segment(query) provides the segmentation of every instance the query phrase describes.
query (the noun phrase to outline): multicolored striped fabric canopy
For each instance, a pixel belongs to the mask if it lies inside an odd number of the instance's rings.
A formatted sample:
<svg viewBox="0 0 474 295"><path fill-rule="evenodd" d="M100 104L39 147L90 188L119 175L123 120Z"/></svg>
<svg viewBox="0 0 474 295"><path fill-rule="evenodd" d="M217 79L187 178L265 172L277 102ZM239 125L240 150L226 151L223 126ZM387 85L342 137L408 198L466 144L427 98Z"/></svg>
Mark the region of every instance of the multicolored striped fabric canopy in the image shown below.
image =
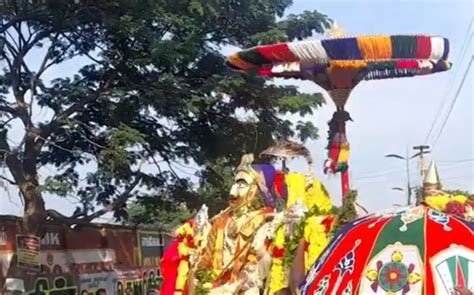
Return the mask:
<svg viewBox="0 0 474 295"><path fill-rule="evenodd" d="M382 36L345 37L332 39L314 40L259 46L236 53L228 57L228 62L233 68L244 71L254 71L260 76L295 78L312 80L327 90L352 88L362 79L368 80L411 76L428 74L448 70L452 65L448 62L449 44L446 38L418 35L388 35Z"/></svg>
<svg viewBox="0 0 474 295"><path fill-rule="evenodd" d="M302 288L302 294L390 294L394 295L413 294L451 294L455 287L474 290L474 223L461 218L436 211L424 206L418 206L395 211L370 215L345 226L334 238L308 273Z"/></svg>
<svg viewBox="0 0 474 295"><path fill-rule="evenodd" d="M348 170L349 146L346 134L345 121L336 118L342 113L352 91L360 81L423 75L449 70L452 64L448 62L449 48L449 42L446 38L421 35L385 35L376 36L344 37L320 40L311 40L260 46L238 52L228 57L228 63L235 69L263 76L272 77L294 78L307 80L311 80L327 91L336 106L339 113L334 114L335 119L331 121L328 151L328 159L325 164L325 172L341 172L341 183L343 197L349 193L349 179Z"/></svg>

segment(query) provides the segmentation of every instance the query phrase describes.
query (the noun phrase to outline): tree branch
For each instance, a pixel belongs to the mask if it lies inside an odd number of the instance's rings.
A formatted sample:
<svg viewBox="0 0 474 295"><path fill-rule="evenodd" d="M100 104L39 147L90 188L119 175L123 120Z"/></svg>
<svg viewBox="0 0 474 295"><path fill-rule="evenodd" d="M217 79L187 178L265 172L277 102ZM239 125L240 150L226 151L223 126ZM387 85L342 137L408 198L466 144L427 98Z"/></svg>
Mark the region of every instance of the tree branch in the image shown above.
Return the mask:
<svg viewBox="0 0 474 295"><path fill-rule="evenodd" d="M87 104L92 101L96 100L108 92L112 82L118 72L114 72L104 84L97 91L95 95L92 95L74 104L67 108L52 119L49 124L45 125L40 128L39 134L43 141L37 141L37 145L36 149L39 151L44 143L55 130L64 124L63 121L73 114L79 111Z"/></svg>
<svg viewBox="0 0 474 295"><path fill-rule="evenodd" d="M169 169L174 176L179 180L182 180L174 170L172 166L171 161L160 152L158 150L158 152L163 160L161 161L167 163ZM151 150L145 147L145 149L149 154L152 160L159 171L161 174L161 167L160 167Z"/></svg>
<svg viewBox="0 0 474 295"><path fill-rule="evenodd" d="M80 53L86 56L93 61L98 64L104 64L104 61L97 60L97 59L91 56L88 52L84 51L81 50ZM68 36L66 34L62 34L70 43L74 43L74 40L73 40Z"/></svg>
<svg viewBox="0 0 474 295"><path fill-rule="evenodd" d="M35 44L48 36L51 32L47 30L46 30L39 33L29 42L25 44L19 49L18 53L14 58L13 65L13 69L18 72L15 74L19 75L16 77L17 81L16 80L17 83L14 88L14 93L17 100L23 97L21 93L19 93L20 73L21 73L20 68L21 66L24 62L24 58L29 51Z"/></svg>
<svg viewBox="0 0 474 295"><path fill-rule="evenodd" d="M17 183L12 180L11 180L6 177L0 175L0 178L8 182L12 185L15 185L16 187Z"/></svg>
<svg viewBox="0 0 474 295"><path fill-rule="evenodd" d="M7 113L13 117L19 117L19 113L17 109L11 107L6 105L0 105L0 112L4 112Z"/></svg>
<svg viewBox="0 0 474 295"><path fill-rule="evenodd" d="M4 131L0 131L0 150L5 151L5 161L17 185L20 185L25 182L25 178L23 169L22 164L15 153L12 152L10 147L6 139L6 135L7 131L3 130Z"/></svg>
<svg viewBox="0 0 474 295"><path fill-rule="evenodd" d="M10 21L4 25L3 24L0 28L0 34L1 34L5 33L9 28L10 30L10 27L14 25L18 20L12 20Z"/></svg>
<svg viewBox="0 0 474 295"><path fill-rule="evenodd" d="M58 57L54 59L44 67L43 72L45 71L53 65L57 63L61 58L59 55ZM67 47L64 50L64 54L67 54L67 50L73 46L73 43L69 43ZM76 54L71 57L73 57L77 56Z"/></svg>
<svg viewBox="0 0 474 295"><path fill-rule="evenodd" d="M10 122L15 119L17 118L13 116L7 120L3 122L1 122L0 129L2 129ZM1 108L0 110L1 112Z"/></svg>
<svg viewBox="0 0 474 295"><path fill-rule="evenodd" d="M31 40L31 39L33 36L34 35L31 29L31 25L29 21L27 19L26 24L29 36L28 37L27 42L28 44Z"/></svg>
<svg viewBox="0 0 474 295"><path fill-rule="evenodd" d="M18 56L18 52L17 50L8 40L4 39L4 45L8 50L14 59L17 54ZM3 51L2 55L3 57L10 62L10 70L12 69L12 65L10 61L4 52Z"/></svg>
<svg viewBox="0 0 474 295"><path fill-rule="evenodd" d="M7 29L6 34L10 39L12 41L13 45L11 44L9 42L5 37L5 40L7 42L10 44L12 51L13 49L17 54L19 50L19 44L17 42L8 30ZM16 48L14 47L15 45L16 47Z"/></svg>
<svg viewBox="0 0 474 295"><path fill-rule="evenodd" d="M48 31L43 31L37 35L31 42L23 44L18 44L19 47L17 51L11 43L6 39L5 44L10 53L12 57L12 62L9 58L6 53L3 52L2 55L6 61L10 71L11 79L11 85L13 90L13 94L17 104L16 116L21 119L26 128L32 126L31 120L31 116L28 112L28 107L24 99L24 90L20 91L22 85L21 76L22 68L23 66L30 76L32 74L25 63L24 57L33 46L38 42L49 35L51 33ZM15 28L17 31L19 30Z"/></svg>
<svg viewBox="0 0 474 295"><path fill-rule="evenodd" d="M65 216L57 211L52 209L47 210L48 216L55 220L60 221L66 224L71 225L78 225L87 224L99 217L105 214L113 211L121 207L126 204L127 200L132 196L131 192L138 186L142 179L141 175L137 175L134 181L125 188L124 192L121 193L118 198L114 200L111 204L93 213L82 218L69 217ZM81 215L75 215L76 217Z"/></svg>
<svg viewBox="0 0 474 295"><path fill-rule="evenodd" d="M58 40L59 34L58 32L52 39L51 41L51 45L49 47L37 72L33 78L35 81L40 77L47 68L47 63L51 54L53 50L56 45L56 41Z"/></svg>
<svg viewBox="0 0 474 295"><path fill-rule="evenodd" d="M17 30L18 37L18 41L21 47L22 43L23 45L27 44L27 42L23 35L22 26L21 22L17 22L17 26L15 26L16 32Z"/></svg>
<svg viewBox="0 0 474 295"><path fill-rule="evenodd" d="M121 207L126 204L127 200L132 196L131 193L133 189L137 186L138 186L142 179L142 178L139 174L135 179L116 200L113 201L111 205L107 206L100 210L99 210L85 218L86 222L91 222L92 220L97 218L107 213L120 208Z"/></svg>
<svg viewBox="0 0 474 295"><path fill-rule="evenodd" d="M30 79L30 89L31 95L30 99L29 108L30 117L33 116L33 108L34 100L36 93L37 83L40 77L47 68L47 63L51 54L52 53L59 35L59 33L58 33L51 39L51 44L48 49L37 72L33 75L24 62L23 63L24 66L31 78Z"/></svg>

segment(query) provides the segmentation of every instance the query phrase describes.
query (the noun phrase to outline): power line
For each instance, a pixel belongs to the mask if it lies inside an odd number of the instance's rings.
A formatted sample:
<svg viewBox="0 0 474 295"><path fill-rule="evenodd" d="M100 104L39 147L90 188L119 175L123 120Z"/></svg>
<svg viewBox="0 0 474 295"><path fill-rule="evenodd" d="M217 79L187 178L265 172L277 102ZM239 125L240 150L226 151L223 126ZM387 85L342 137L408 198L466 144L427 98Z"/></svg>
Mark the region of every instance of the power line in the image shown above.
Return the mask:
<svg viewBox="0 0 474 295"><path fill-rule="evenodd" d="M467 77L473 61L474 59L474 55L472 55L469 63L467 67L460 85L459 86L454 97L450 106L449 107L447 115L444 120L438 133L434 140L432 145L433 149L436 145L441 135L450 116L458 97L464 85L464 83Z"/></svg>
<svg viewBox="0 0 474 295"><path fill-rule="evenodd" d="M434 118L429 131L425 139L425 143L428 143L430 136L434 134L434 130L437 125L438 120L437 119L441 114L447 101L445 98L448 97L449 93L451 93L454 84L455 78L456 78L461 67L457 67L457 69L454 74L451 78L448 84L449 86L445 89L447 89L443 94L443 96L441 96L441 102ZM460 60L460 65L464 57L464 55ZM471 38L468 40L471 40L473 35L471 33ZM466 49L465 54L467 51Z"/></svg>
<svg viewBox="0 0 474 295"><path fill-rule="evenodd" d="M438 161L438 163L457 163L472 162L474 161L474 158L470 159L464 159L458 160L442 161Z"/></svg>
<svg viewBox="0 0 474 295"><path fill-rule="evenodd" d="M458 74L460 69L458 66L447 85L446 90L441 97L441 102L439 106L428 133L425 139L425 143L427 143L435 128L437 122L437 118L441 115L443 109L446 102L444 99L451 91L454 84L454 81ZM468 46L466 46L472 42L469 41L473 38L473 33L469 34L473 25L474 18L472 18L464 39L459 55L460 57L457 64L461 64L464 59L465 54L468 52Z"/></svg>
<svg viewBox="0 0 474 295"><path fill-rule="evenodd" d="M470 179L472 178L472 174L467 175L465 174L463 175L456 176L445 178L440 179L444 182L445 181L460 179Z"/></svg>
<svg viewBox="0 0 474 295"><path fill-rule="evenodd" d="M364 175L357 177L354 178L355 181L362 180L367 180L374 179L394 174L400 173L406 171L406 169L402 168L398 169L393 169L387 170L380 172L374 172L370 174ZM442 170L456 169L463 168L467 168L470 166L461 166L463 167L456 166L456 164L461 163L466 163L470 161L474 161L474 159L468 159L465 161L456 162L448 164L442 165L439 166L444 166ZM410 172L417 172L417 168L412 168L411 167Z"/></svg>
<svg viewBox="0 0 474 295"><path fill-rule="evenodd" d="M372 179L382 177L389 175L399 173L404 172L407 170L404 168L400 168L402 169L384 171L377 174L361 176L354 178L354 180ZM412 168L411 167L410 172L416 172L416 168Z"/></svg>
<svg viewBox="0 0 474 295"><path fill-rule="evenodd" d="M358 179L370 177L374 175L376 175L376 176L381 174L384 175L402 171L406 171L406 168L398 167L393 166L388 169L387 169L380 171L381 170L373 171L366 171L358 173L355 174L360 175L354 179ZM414 159L415 158L410 158L410 161L413 161ZM351 171L354 172L354 170Z"/></svg>
<svg viewBox="0 0 474 295"><path fill-rule="evenodd" d="M443 163L439 164L439 166L444 168L445 167L450 167L465 168L474 167L474 164L471 162L455 162L453 163Z"/></svg>

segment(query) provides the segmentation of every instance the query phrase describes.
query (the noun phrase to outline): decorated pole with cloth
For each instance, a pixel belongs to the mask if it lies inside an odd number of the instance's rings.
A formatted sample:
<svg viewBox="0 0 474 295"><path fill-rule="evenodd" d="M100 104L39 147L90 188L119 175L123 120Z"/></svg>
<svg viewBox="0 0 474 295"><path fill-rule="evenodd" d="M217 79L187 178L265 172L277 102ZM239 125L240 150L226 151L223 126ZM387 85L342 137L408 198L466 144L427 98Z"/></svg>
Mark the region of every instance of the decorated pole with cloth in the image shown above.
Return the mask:
<svg viewBox="0 0 474 295"><path fill-rule="evenodd" d="M261 76L303 79L312 81L327 91L337 108L330 123L328 157L324 168L326 173L341 173L343 198L349 194L349 167L348 163L350 147L347 138L345 123L351 118L345 110L345 106L351 92L361 81L422 75L440 72L450 69L451 65L448 61L449 43L446 38L421 35L386 35L351 37L342 37L340 28L334 27L331 31L335 38L292 42L258 46L238 52L228 57L228 62L231 67L237 70L248 73L255 73Z"/></svg>
<svg viewBox="0 0 474 295"><path fill-rule="evenodd" d="M338 172L341 173L341 185L343 198L349 194L350 187L349 182L349 168L348 163L350 148L346 133L346 122L352 120L348 112L345 111L345 104L349 97L351 89L336 89L327 91L336 105L337 109L329 123L329 134L327 151L328 149L328 157L325 163L324 172L334 174Z"/></svg>

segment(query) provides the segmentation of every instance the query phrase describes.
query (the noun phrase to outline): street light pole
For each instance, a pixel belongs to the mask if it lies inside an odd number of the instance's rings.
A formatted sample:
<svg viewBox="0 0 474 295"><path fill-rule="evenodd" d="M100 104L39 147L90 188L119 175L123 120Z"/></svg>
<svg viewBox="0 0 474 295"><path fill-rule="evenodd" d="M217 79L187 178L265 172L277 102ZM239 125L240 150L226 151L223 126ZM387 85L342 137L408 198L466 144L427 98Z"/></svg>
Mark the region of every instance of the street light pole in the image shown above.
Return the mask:
<svg viewBox="0 0 474 295"><path fill-rule="evenodd" d="M407 205L410 206L411 204L411 193L410 174L410 161L408 149L407 149L406 153L406 157L401 156L396 154L389 154L384 157L391 158L395 158L399 159L407 161L406 162L407 182ZM395 188L398 190L403 190L401 189Z"/></svg>
<svg viewBox="0 0 474 295"><path fill-rule="evenodd" d="M405 156L406 163L407 181L407 205L410 206L411 204L411 193L410 175L410 161L408 148L407 147L406 154L406 158Z"/></svg>
<svg viewBox="0 0 474 295"><path fill-rule="evenodd" d="M391 158L395 158L399 159L404 160L406 161L407 183L407 204L411 206L411 199L412 193L410 181L410 160L419 157L420 165L420 173L423 179L425 174L424 167L424 155L430 153L429 148L430 150L430 146L425 145L422 145L418 146L414 146L413 149L419 151L417 153L410 157L409 154L409 150L407 147L406 151L406 155L405 157L395 154L389 154L384 157Z"/></svg>

